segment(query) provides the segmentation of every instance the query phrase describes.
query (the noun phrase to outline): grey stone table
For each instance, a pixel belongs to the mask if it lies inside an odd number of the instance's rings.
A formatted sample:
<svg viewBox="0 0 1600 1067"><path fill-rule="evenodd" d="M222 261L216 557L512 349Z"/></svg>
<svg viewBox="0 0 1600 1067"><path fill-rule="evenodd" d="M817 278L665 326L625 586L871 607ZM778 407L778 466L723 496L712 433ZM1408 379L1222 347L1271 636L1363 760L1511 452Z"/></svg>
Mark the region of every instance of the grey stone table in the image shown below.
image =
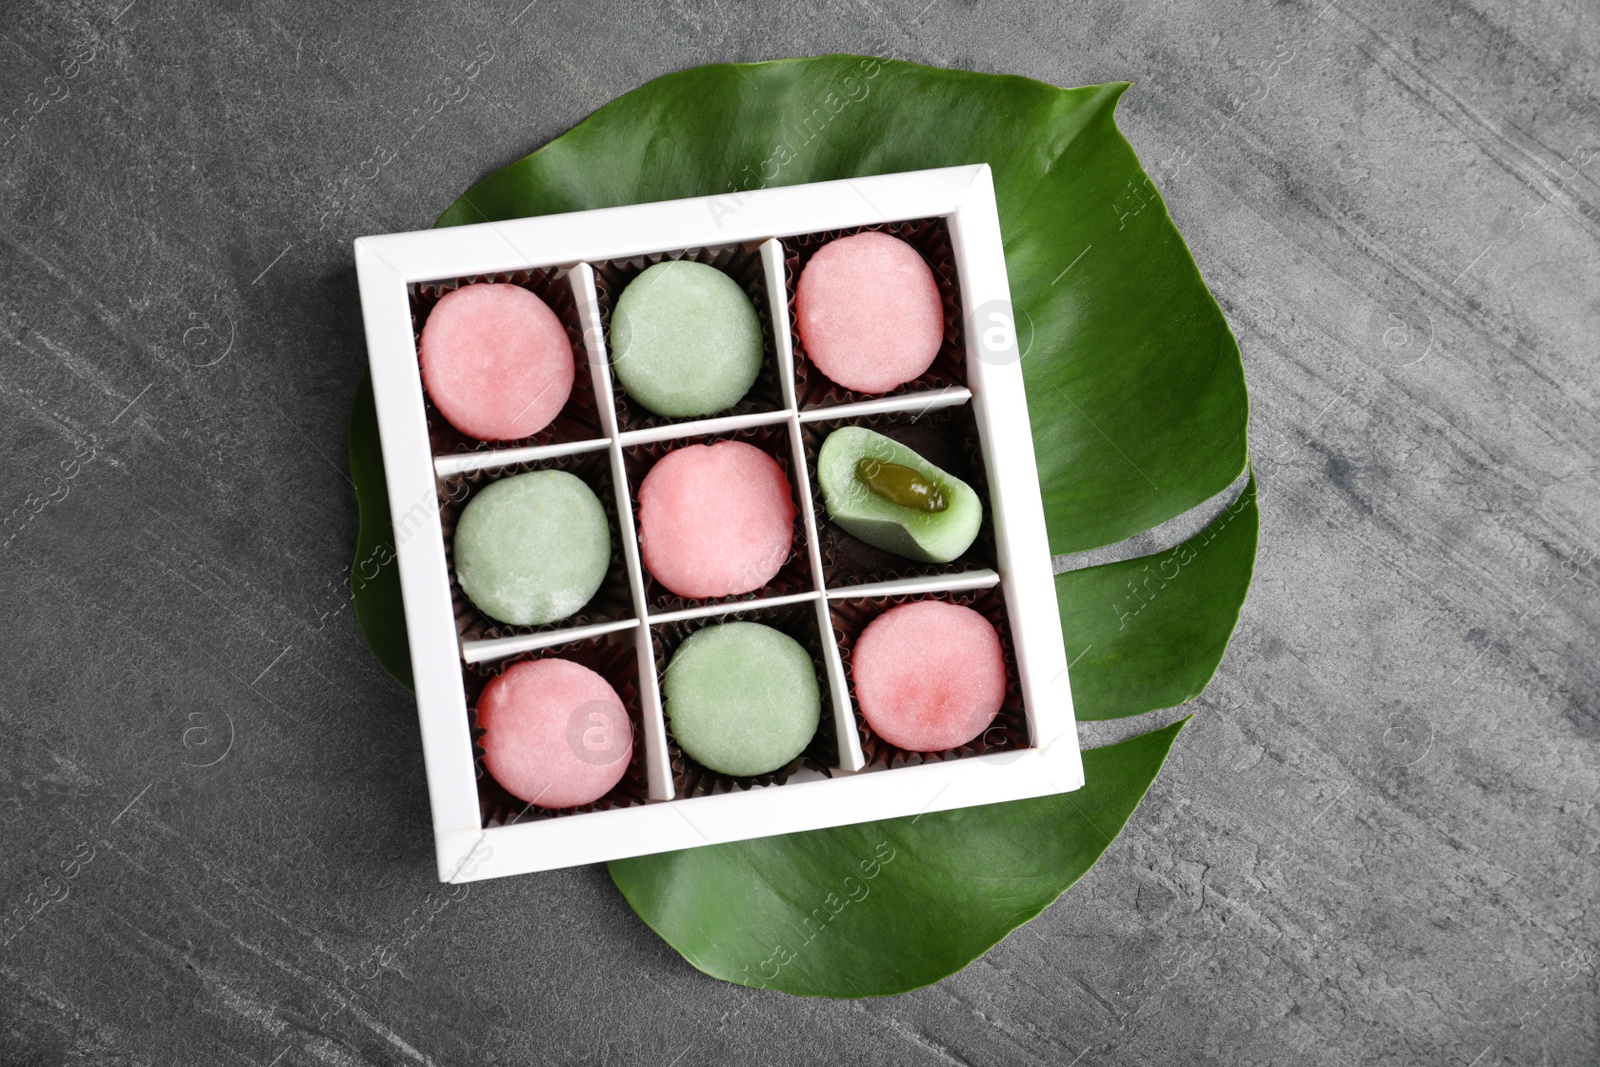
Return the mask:
<svg viewBox="0 0 1600 1067"><path fill-rule="evenodd" d="M0 515L9 515L0 581L0 903L13 916L0 949L0 1063L19 1064L925 1063L930 1064L1595 1064L1600 1055L1597 971L1600 722L1596 587L1600 229L1600 13L1590 0L1302 0L1177 4L836 0L824 6L475 1L350 17L329 5L15 0L0 21ZM1073 84L1134 80L1119 112L1241 341L1250 385L1263 518L1258 576L1231 649L1159 782L1101 865L1067 896L959 976L902 997L849 1004L762 993L703 978L636 920L599 867L482 883L438 915L414 705L366 654L342 588L356 527L344 452L345 415L365 356L349 244L356 235L424 227L464 187L653 76L702 62L858 51ZM415 113L485 45L493 49L470 90L416 129ZM392 968L353 987L345 966L386 945ZM1084 734L1094 745L1171 720L1170 712Z"/></svg>

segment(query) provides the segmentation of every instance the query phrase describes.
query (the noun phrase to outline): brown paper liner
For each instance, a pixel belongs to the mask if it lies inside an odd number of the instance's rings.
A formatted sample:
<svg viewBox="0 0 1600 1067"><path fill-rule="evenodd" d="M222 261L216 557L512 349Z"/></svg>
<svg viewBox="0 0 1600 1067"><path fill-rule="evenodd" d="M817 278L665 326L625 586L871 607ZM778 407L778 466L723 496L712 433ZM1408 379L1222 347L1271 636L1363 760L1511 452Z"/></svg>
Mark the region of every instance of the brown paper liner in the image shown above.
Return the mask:
<svg viewBox="0 0 1600 1067"><path fill-rule="evenodd" d="M1016 655L1004 599L998 587L982 590L921 593L895 596L837 600L830 602L832 623L854 704L855 688L851 659L855 645L865 627L892 607L919 600L939 600L975 609L994 626L1000 639L1006 671L1006 695L996 718L982 734L962 746L938 752L912 752L893 745L875 734L856 705L853 711L866 764L890 767L928 763L1030 747Z"/></svg>
<svg viewBox="0 0 1600 1067"><path fill-rule="evenodd" d="M420 354L421 333L430 312L444 295L465 285L481 283L511 283L526 289L544 301L562 322L572 346L575 367L574 382L566 404L549 425L531 437L505 441L481 441L453 427L423 390L431 453L436 456L597 439L604 437L583 335L583 328L566 270L551 268L490 274L411 284L408 288L414 337Z"/></svg>
<svg viewBox="0 0 1600 1067"><path fill-rule="evenodd" d="M592 263L608 356L611 351L611 316L617 299L628 284L649 267L666 260L688 260L716 267L733 279L750 298L760 321L763 339L762 365L755 381L739 403L714 415L677 418L656 415L629 398L614 373L611 378L619 431L623 432L708 418L781 410L785 407L766 282L760 254L760 242L741 245L695 248Z"/></svg>
<svg viewBox="0 0 1600 1067"><path fill-rule="evenodd" d="M838 762L838 743L834 724L829 686L823 666L823 651L813 602L737 611L721 615L653 624L650 629L657 676L663 677L674 653L689 636L706 627L732 621L749 621L768 625L797 640L811 655L821 698L821 714L818 731L801 755L780 769L758 776L730 776L706 768L685 754L671 734L670 720L666 720L668 751L677 797L684 798L751 789L758 786L781 785L801 768L810 768L830 777Z"/></svg>
<svg viewBox="0 0 1600 1067"><path fill-rule="evenodd" d="M625 561L608 451L603 449L549 460L460 473L443 480L440 486L440 518L458 634L464 640L479 640L573 628L635 617ZM489 482L535 470L561 470L581 478L596 494L605 509L611 541L612 556L605 580L590 601L577 613L557 621L536 626L511 624L492 619L477 608L461 589L455 575L453 556L453 536L462 511L473 495Z"/></svg>
<svg viewBox="0 0 1600 1067"><path fill-rule="evenodd" d="M679 596L658 582L640 559L647 609L653 613L665 613L695 606L718 603L731 604L813 591L815 583L809 562L803 510L807 505L795 480L787 424L783 423L732 432L630 446L622 449L623 463L636 532L640 527L638 492L643 480L656 463L670 452L689 445L708 444L721 440L736 440L755 446L773 457L790 483L792 501L796 509L790 554L771 581L764 586L747 593L722 598L692 599Z"/></svg>
<svg viewBox="0 0 1600 1067"><path fill-rule="evenodd" d="M491 664L469 664L462 667L476 767L482 826L487 828L587 812L646 804L648 791L643 724L633 632L622 632L584 641L528 652ZM628 768L613 790L591 804L566 809L545 809L533 806L510 793L487 771L483 763L484 751L479 742L485 732L477 722L477 703L489 681L517 662L550 658L569 660L595 671L611 684L623 702L633 728L633 748Z"/></svg>
<svg viewBox="0 0 1600 1067"><path fill-rule="evenodd" d="M831 588L917 576L952 574L982 568L999 569L992 507L977 425L970 404L917 414L893 413L801 424L801 439L808 466L825 582ZM924 563L887 552L857 539L829 520L818 477L818 456L824 441L835 430L850 424L880 433L912 449L931 463L968 483L983 504L983 517L976 539L966 552L949 563Z"/></svg>
<svg viewBox="0 0 1600 1067"><path fill-rule="evenodd" d="M962 329L962 307L956 266L947 223L941 217L798 235L783 239L785 254L785 276L792 344L795 357L795 392L800 409L817 408L966 384L966 357ZM805 355L799 332L795 293L801 273L814 254L832 240L866 231L883 232L904 240L915 248L930 265L942 300L945 328L943 343L928 370L915 379L883 394L871 394L849 390L828 379Z"/></svg>

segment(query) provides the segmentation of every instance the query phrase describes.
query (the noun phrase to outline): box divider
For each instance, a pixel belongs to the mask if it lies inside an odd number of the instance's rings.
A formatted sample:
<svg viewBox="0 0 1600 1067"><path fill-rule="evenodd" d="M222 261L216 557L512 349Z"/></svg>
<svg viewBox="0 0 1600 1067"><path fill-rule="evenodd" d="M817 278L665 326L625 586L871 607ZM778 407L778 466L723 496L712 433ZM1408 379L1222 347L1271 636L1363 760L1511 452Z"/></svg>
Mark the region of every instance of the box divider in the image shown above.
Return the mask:
<svg viewBox="0 0 1600 1067"><path fill-rule="evenodd" d="M761 244L761 255L770 307L770 316L779 367L780 382L786 408L792 410L797 407L794 383L794 361L785 274L785 252L781 241L772 237Z"/></svg>
<svg viewBox="0 0 1600 1067"><path fill-rule="evenodd" d="M826 597L815 602L827 675L831 693L836 737L838 741L838 764L843 771L856 772L863 770L866 765L843 663Z"/></svg>
<svg viewBox="0 0 1600 1067"><path fill-rule="evenodd" d="M652 624L670 623L690 619L730 614L807 602L820 599L821 592L814 590L799 593L746 600L718 601L670 611L652 613L647 620Z"/></svg>
<svg viewBox="0 0 1600 1067"><path fill-rule="evenodd" d="M668 750L666 726L648 622L640 619L636 633L636 652L638 659L639 687L646 748L648 796L651 801L672 800L675 795Z"/></svg>
<svg viewBox="0 0 1600 1067"><path fill-rule="evenodd" d="M560 630L549 630L494 639L462 641L462 659L469 664L488 663L527 652L591 639L626 630L636 625L636 620L625 619Z"/></svg>
<svg viewBox="0 0 1600 1067"><path fill-rule="evenodd" d="M512 449L467 453L455 453L434 457L436 478L443 480L462 473L524 463L530 463L604 449L610 441L607 437L592 440L520 447Z"/></svg>
<svg viewBox="0 0 1600 1067"><path fill-rule="evenodd" d="M584 338L602 425L609 438L609 457L623 550L636 617L635 651L638 658L639 690L646 755L647 793L650 800L670 800L674 795L662 705L650 644L644 586L632 508L632 498L623 465L614 398L593 268L588 262L577 264L569 274L584 322Z"/></svg>
<svg viewBox="0 0 1600 1067"><path fill-rule="evenodd" d="M812 482L801 436L798 419L791 414L788 427L791 452L791 470L799 488L799 495L803 505L803 523L807 541L807 547L813 575L813 588L819 591L826 589L816 516L816 502L812 494Z"/></svg>
<svg viewBox="0 0 1600 1067"><path fill-rule="evenodd" d="M943 388L865 401L805 409L799 413L799 422L806 423L852 418L888 413L916 412L920 414L948 407L960 406L972 398L971 390L963 385Z"/></svg>
<svg viewBox="0 0 1600 1067"><path fill-rule="evenodd" d="M622 431L618 435L621 445L627 447L701 436L724 435L756 427L778 424L789 420L794 413L789 408L741 415L722 416L687 422L669 423L642 429Z"/></svg>
<svg viewBox="0 0 1600 1067"><path fill-rule="evenodd" d="M581 320L588 367L592 376L593 387L602 428L607 438L614 439L618 433L612 386L593 268L588 262L582 262L575 265L568 274Z"/></svg>
<svg viewBox="0 0 1600 1067"><path fill-rule="evenodd" d="M826 594L829 600L867 598L918 593L967 591L992 587L1000 583L1000 575L987 567L963 572L915 576L853 585L829 587Z"/></svg>
<svg viewBox="0 0 1600 1067"><path fill-rule="evenodd" d="M666 742L666 729L653 656L650 651L649 626L642 567L639 555L628 484L623 466L621 445L614 438L609 449L614 489L618 499L619 525L638 625L637 652L639 659L641 711L644 719L649 797L653 800L672 799L674 791Z"/></svg>
<svg viewBox="0 0 1600 1067"><path fill-rule="evenodd" d="M801 490L803 518L815 589L824 594L815 603L824 661L824 669L830 689L837 747L836 758L839 769L856 773L866 766L841 656L829 613L811 480L800 431L800 420L794 382L795 371L785 273L785 251L781 241L774 238L762 244L762 255L772 307L772 319L786 403L790 409L789 432L794 476Z"/></svg>

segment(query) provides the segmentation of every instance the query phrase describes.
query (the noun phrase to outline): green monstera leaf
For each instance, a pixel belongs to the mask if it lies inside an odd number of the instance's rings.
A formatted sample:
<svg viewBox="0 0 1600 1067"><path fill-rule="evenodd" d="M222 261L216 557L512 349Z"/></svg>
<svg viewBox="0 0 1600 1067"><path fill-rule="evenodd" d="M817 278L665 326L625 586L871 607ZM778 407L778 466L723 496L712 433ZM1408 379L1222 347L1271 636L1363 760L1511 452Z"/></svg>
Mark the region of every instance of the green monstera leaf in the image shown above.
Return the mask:
<svg viewBox="0 0 1600 1067"><path fill-rule="evenodd" d="M1058 604L1069 655L1076 716L1081 720L1113 719L1189 702L1204 690L1221 659L1238 618L1256 554L1258 525L1256 487L1253 476L1240 496L1201 533L1163 553L1060 574L1056 579Z"/></svg>
<svg viewBox="0 0 1600 1067"><path fill-rule="evenodd" d="M1023 78L943 70L865 57L830 57L702 67L658 79L604 107L572 131L479 182L443 214L443 226L703 195L725 195L730 211L746 189L980 162L993 168L1052 551L1069 553L1122 541L1210 500L1245 470L1248 405L1238 348L1160 198L1113 119L1125 83L1065 90ZM1117 835L1158 772L1181 723L1085 754L1087 786L1072 794L613 862L611 874L638 914L697 968L729 981L809 995L876 996L922 986L958 970L1039 911L1089 870ZM1253 485L1204 532L1164 554L1065 573L1056 579L1077 715L1086 721L1130 715L1191 700L1209 682L1232 634L1253 570L1258 519ZM363 382L352 412L350 448L363 525L351 583L363 632L385 670L407 683L409 672L370 392Z"/></svg>
<svg viewBox="0 0 1600 1067"><path fill-rule="evenodd" d="M960 969L1049 904L1096 863L1153 781L1184 722L1084 753L1086 786L1077 792L683 851L610 864L614 880L639 915L695 967L720 979L804 995L855 997L899 992L930 984Z"/></svg>

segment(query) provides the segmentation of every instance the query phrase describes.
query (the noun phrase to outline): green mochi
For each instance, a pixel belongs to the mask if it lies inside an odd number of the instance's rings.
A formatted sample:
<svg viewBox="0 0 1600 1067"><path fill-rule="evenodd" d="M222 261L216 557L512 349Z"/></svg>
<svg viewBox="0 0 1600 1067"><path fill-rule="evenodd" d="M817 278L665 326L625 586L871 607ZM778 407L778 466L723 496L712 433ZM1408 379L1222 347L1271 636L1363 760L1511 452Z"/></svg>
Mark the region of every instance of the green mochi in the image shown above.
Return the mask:
<svg viewBox="0 0 1600 1067"><path fill-rule="evenodd" d="M612 370L628 395L654 414L670 417L714 415L736 405L758 378L764 347L762 329L755 309L745 291L724 272L702 263L681 260L663 262L647 268L624 289L616 304L611 325Z"/></svg>
<svg viewBox="0 0 1600 1067"><path fill-rule="evenodd" d="M815 666L809 653L796 640L769 626L744 621L713 625L694 633L677 649L661 681L665 710L674 737L687 755L711 770L734 776L757 776L783 767L802 753L819 728L821 702Z"/></svg>
<svg viewBox="0 0 1600 1067"><path fill-rule="evenodd" d="M921 562L947 563L962 555L975 541L982 522L983 506L977 494L966 483L930 463L913 450L881 434L861 427L846 426L832 432L823 444L818 457L817 476L830 520L861 541L886 551ZM943 511L928 512L890 502L870 490L856 474L856 465L863 457L910 468L941 487L948 506Z"/></svg>
<svg viewBox="0 0 1600 1067"><path fill-rule="evenodd" d="M612 558L610 531L602 503L586 483L568 472L544 470L519 474L493 482L475 494L462 511L453 539L455 574L463 593L485 614L498 621L516 625L540 625L568 617L588 603L604 580Z"/></svg>

